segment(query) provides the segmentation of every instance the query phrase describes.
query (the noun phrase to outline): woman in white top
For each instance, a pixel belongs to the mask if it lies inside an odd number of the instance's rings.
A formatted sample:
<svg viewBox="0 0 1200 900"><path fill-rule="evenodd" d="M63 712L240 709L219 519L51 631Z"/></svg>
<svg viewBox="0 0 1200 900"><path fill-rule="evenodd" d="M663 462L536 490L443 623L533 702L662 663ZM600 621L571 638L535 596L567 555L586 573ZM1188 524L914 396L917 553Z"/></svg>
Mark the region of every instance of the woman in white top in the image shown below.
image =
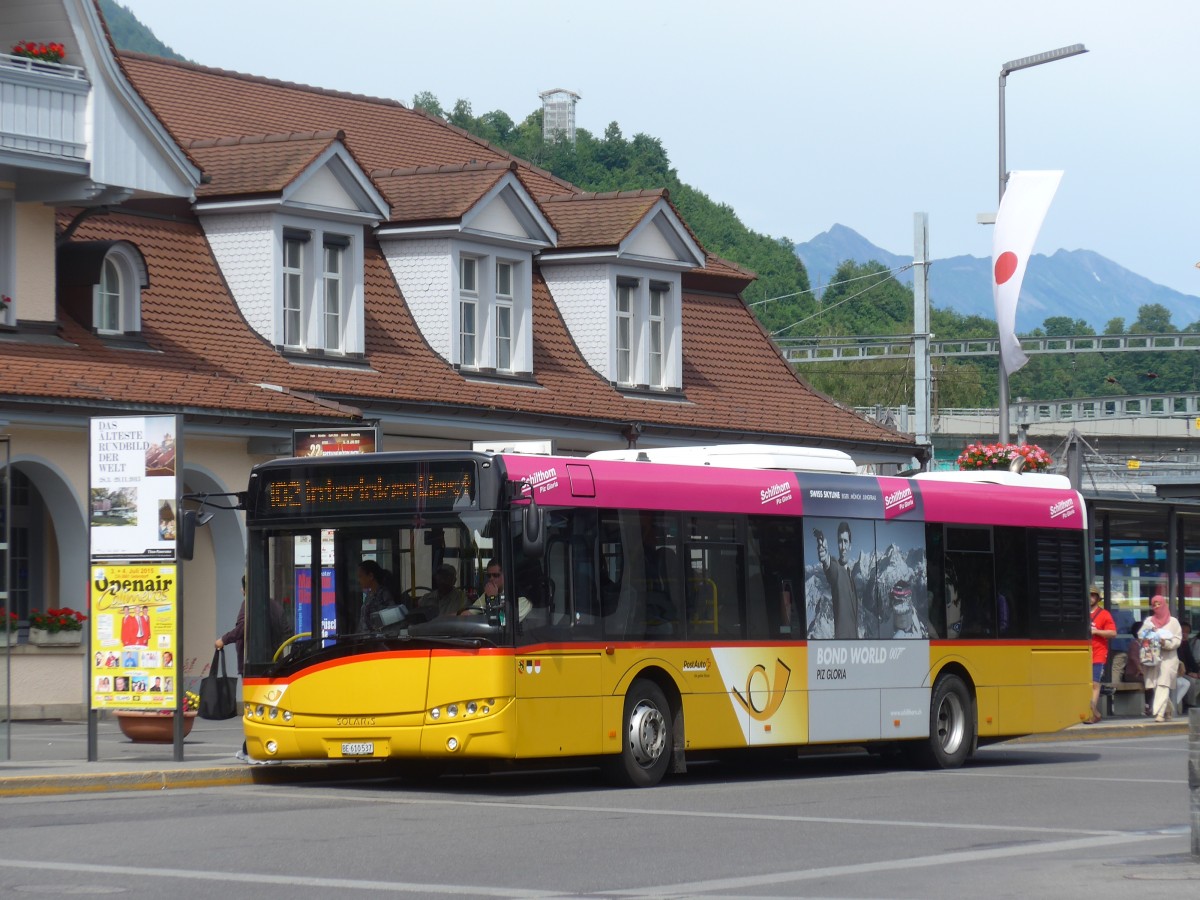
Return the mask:
<svg viewBox="0 0 1200 900"><path fill-rule="evenodd" d="M1151 615L1144 620L1137 634L1143 650L1142 663L1146 689L1154 688L1152 711L1157 722L1172 718L1173 712L1171 694L1175 684L1178 667L1177 649L1182 639L1182 631L1178 620L1171 616L1166 599L1161 595L1151 597Z"/></svg>

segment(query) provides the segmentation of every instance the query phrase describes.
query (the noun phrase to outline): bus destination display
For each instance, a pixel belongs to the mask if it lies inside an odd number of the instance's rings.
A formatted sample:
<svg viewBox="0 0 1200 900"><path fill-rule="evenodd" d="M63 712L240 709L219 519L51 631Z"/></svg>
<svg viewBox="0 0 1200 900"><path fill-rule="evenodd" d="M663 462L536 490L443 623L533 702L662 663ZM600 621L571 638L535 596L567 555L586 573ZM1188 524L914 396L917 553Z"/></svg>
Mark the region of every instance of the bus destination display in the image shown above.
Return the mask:
<svg viewBox="0 0 1200 900"><path fill-rule="evenodd" d="M475 495L474 467L471 461L430 466L364 466L359 462L344 469L302 466L260 473L261 481L252 504L258 515L267 517L341 514L370 511L415 509L432 510L449 510L460 504L472 502Z"/></svg>

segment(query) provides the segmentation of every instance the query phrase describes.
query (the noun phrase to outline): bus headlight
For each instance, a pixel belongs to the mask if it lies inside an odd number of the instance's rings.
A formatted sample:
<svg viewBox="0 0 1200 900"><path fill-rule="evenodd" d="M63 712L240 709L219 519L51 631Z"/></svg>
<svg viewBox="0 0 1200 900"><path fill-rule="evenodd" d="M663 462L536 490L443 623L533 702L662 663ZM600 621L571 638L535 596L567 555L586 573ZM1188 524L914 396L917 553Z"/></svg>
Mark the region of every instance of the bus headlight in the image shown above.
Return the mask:
<svg viewBox="0 0 1200 900"><path fill-rule="evenodd" d="M474 715L477 711L477 705L475 701L469 701L466 705L466 711L468 715Z"/></svg>
<svg viewBox="0 0 1200 900"><path fill-rule="evenodd" d="M440 708L434 707L430 712L430 716L434 721L439 720L441 716L441 712Z"/></svg>
<svg viewBox="0 0 1200 900"><path fill-rule="evenodd" d="M277 718L279 714L279 711L277 707L271 707L268 714L270 719L273 720Z"/></svg>
<svg viewBox="0 0 1200 900"><path fill-rule="evenodd" d="M458 708L457 704L450 704L447 708L447 713L450 718L455 718L458 714Z"/></svg>
<svg viewBox="0 0 1200 900"><path fill-rule="evenodd" d="M289 710L284 710L282 714L283 720L285 722L291 722L293 718L293 713Z"/></svg>

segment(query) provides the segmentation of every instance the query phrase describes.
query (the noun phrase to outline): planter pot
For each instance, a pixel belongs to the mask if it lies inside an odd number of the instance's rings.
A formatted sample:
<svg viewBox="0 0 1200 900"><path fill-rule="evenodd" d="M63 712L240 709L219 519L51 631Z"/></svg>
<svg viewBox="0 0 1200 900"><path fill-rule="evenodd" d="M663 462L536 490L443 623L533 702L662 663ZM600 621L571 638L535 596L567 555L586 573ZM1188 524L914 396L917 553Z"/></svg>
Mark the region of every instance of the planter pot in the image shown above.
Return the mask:
<svg viewBox="0 0 1200 900"><path fill-rule="evenodd" d="M83 630L72 631L49 632L41 629L31 628L29 632L29 643L38 646L79 646L82 641Z"/></svg>
<svg viewBox="0 0 1200 900"><path fill-rule="evenodd" d="M10 633L0 630L0 647L17 646L18 642L18 633L15 629Z"/></svg>
<svg viewBox="0 0 1200 900"><path fill-rule="evenodd" d="M116 714L119 726L123 734L133 742L154 743L172 743L174 738L173 729L173 715L169 712L162 712L155 710L117 710ZM197 713L194 711L184 712L183 734L186 738L192 729Z"/></svg>

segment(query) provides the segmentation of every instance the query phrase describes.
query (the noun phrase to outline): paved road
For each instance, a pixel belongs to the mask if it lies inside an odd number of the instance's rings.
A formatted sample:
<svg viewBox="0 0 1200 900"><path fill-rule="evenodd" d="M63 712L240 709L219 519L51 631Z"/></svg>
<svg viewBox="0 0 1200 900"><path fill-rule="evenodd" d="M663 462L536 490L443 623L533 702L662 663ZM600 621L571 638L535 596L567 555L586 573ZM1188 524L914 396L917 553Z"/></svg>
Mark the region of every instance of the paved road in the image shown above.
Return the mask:
<svg viewBox="0 0 1200 900"><path fill-rule="evenodd" d="M249 784L205 790L8 797L0 805L0 895L110 893L132 898L236 896L301 900L349 893L481 897L929 898L1054 896L1058 900L1130 895L1179 899L1200 883L1200 864L1189 857L1187 736L1153 729L1131 739L1086 732L1080 739L1000 745L981 750L977 760L957 772L915 772L860 754L820 757L769 766L702 765L651 790L606 789L592 771L449 777L432 783L392 779L346 784Z"/></svg>

